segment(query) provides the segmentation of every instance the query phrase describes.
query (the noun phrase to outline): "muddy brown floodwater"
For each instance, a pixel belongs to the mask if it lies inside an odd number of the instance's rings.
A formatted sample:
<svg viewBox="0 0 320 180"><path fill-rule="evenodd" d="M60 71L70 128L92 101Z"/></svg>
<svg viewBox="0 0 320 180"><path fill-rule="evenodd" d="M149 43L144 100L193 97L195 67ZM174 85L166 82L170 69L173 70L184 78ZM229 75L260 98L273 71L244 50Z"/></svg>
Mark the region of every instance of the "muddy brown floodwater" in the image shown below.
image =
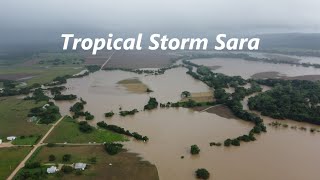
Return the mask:
<svg viewBox="0 0 320 180"><path fill-rule="evenodd" d="M166 71L164 75L154 76L137 75L133 73L120 71L100 71L78 79L69 79L66 85L67 89L64 94L75 94L87 101L85 109L94 114L95 118L92 122L93 124L102 120L110 124L115 124L149 137L150 141L146 143L133 140L124 143L128 150L139 154L144 159L149 161L157 166L159 173L160 179L169 179L182 180L195 179L194 171L198 168L207 168L211 174L211 179L224 180L288 180L299 180L303 179L318 180L320 176L318 170L320 158L317 154L320 150L320 134L288 129L277 129L269 127L267 133L257 136L257 141L248 143L242 143L240 147L210 147L209 142L221 142L227 138L233 138L246 133L254 126L250 123L240 120L224 118L212 113L195 111L183 108L160 108L150 111L142 111L133 116L121 117L117 115L110 119L104 119L103 114L111 110L118 114L120 106L124 110L130 110L134 108L141 110L148 100L149 96L156 97L158 101L163 103L169 101L174 102L180 100L181 91L189 91L193 93L212 91L205 84L187 75L185 68L177 68ZM128 91L116 82L130 78L138 78L155 92L148 94L136 94ZM69 107L75 102L57 102L63 114L69 114ZM197 144L201 150L200 155L190 156L189 149L192 144ZM264 117L266 123L274 120ZM305 126L318 127L301 123ZM287 121L288 124L297 122Z"/></svg>
<svg viewBox="0 0 320 180"><path fill-rule="evenodd" d="M263 62L247 61L242 59L230 58L209 58L207 59L197 59L191 60L192 62L200 65L211 66L222 66L214 71L215 72L221 73L232 76L241 76L246 79L249 78L255 74L265 72L278 72L282 76L286 76L291 77L295 76L314 75L320 75L320 68L298 66L285 64L275 64Z"/></svg>

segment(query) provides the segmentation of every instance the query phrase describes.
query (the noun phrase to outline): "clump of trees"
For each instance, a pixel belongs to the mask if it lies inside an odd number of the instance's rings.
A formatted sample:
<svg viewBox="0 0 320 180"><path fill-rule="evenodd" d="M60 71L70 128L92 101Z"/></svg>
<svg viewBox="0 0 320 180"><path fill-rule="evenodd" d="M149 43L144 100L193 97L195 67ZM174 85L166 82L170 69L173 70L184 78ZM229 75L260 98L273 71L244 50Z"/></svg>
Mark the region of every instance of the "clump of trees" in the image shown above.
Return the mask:
<svg viewBox="0 0 320 180"><path fill-rule="evenodd" d="M89 125L86 121L81 121L77 124L79 124L79 130L84 133L90 133L95 129L93 127Z"/></svg>
<svg viewBox="0 0 320 180"><path fill-rule="evenodd" d="M196 145L192 145L190 149L190 153L193 155L199 154L200 152L200 148Z"/></svg>
<svg viewBox="0 0 320 180"><path fill-rule="evenodd" d="M147 105L144 106L144 110L151 110L157 108L159 103L157 102L156 98L152 97L150 97L148 102Z"/></svg>
<svg viewBox="0 0 320 180"><path fill-rule="evenodd" d="M75 113L80 112L84 109L84 104L80 102L76 102L71 108L70 106L70 111Z"/></svg>
<svg viewBox="0 0 320 180"><path fill-rule="evenodd" d="M114 112L112 111L105 113L105 117L112 117L114 114Z"/></svg>
<svg viewBox="0 0 320 180"><path fill-rule="evenodd" d="M115 155L119 153L122 149L123 145L118 143L106 143L105 145L104 143L104 148L106 152L110 155Z"/></svg>
<svg viewBox="0 0 320 180"><path fill-rule="evenodd" d="M136 109L134 109L130 111L121 111L118 113L122 116L133 115L138 112L140 112Z"/></svg>
<svg viewBox="0 0 320 180"><path fill-rule="evenodd" d="M86 104L86 102L85 101L81 99L80 102L75 103L71 108L70 106L70 111L74 113L73 118L75 119L81 117L79 116L84 116L86 120L90 120L94 119L94 115L93 115L89 112L88 111L84 112L83 113L84 108L84 104Z"/></svg>
<svg viewBox="0 0 320 180"><path fill-rule="evenodd" d="M106 123L102 121L100 122L98 122L97 125L98 127L112 131L117 133L126 135L132 137L133 137L138 140L148 141L150 139L146 136L143 136L136 132L131 133L129 130L125 130L124 128L114 125L109 125Z"/></svg>
<svg viewBox="0 0 320 180"><path fill-rule="evenodd" d="M73 94L66 95L58 94L56 95L55 95L53 99L58 101L61 100L73 100L77 98L77 96Z"/></svg>
<svg viewBox="0 0 320 180"><path fill-rule="evenodd" d="M35 103L43 101L48 102L50 98L44 94L43 90L40 88L36 88L38 89L35 89L32 96L28 96L23 99L26 100L34 100L37 102Z"/></svg>
<svg viewBox="0 0 320 180"><path fill-rule="evenodd" d="M62 90L65 90L67 88L64 86L56 86L54 87L49 88L47 89L51 91L49 92L53 95L60 95Z"/></svg>
<svg viewBox="0 0 320 180"><path fill-rule="evenodd" d="M52 123L58 119L61 116L59 111L59 107L55 106L53 102L49 102L48 105L49 106L43 106L32 108L31 108L29 112L28 117L31 117L35 116L39 118L39 123L44 124L48 124Z"/></svg>
<svg viewBox="0 0 320 180"><path fill-rule="evenodd" d="M248 105L251 110L255 110L260 111L262 115L268 116L277 119L284 119L286 118L298 121L308 122L314 124L320 125L320 84L316 82L296 80L289 81L279 80L273 80L270 79L266 80L259 80L258 82L265 85L273 86L273 89L259 94L256 96L249 98Z"/></svg>
<svg viewBox="0 0 320 180"><path fill-rule="evenodd" d="M4 89L1 91L0 92L0 97L8 96L12 96L24 94L29 94L32 88L36 88L37 86L26 87L20 88L17 87L18 83L18 82L10 80L6 80L0 79L0 83L1 81Z"/></svg>
<svg viewBox="0 0 320 180"><path fill-rule="evenodd" d="M201 169L197 169L195 173L197 178L200 179L209 179L210 175L210 173L204 168L199 168Z"/></svg>

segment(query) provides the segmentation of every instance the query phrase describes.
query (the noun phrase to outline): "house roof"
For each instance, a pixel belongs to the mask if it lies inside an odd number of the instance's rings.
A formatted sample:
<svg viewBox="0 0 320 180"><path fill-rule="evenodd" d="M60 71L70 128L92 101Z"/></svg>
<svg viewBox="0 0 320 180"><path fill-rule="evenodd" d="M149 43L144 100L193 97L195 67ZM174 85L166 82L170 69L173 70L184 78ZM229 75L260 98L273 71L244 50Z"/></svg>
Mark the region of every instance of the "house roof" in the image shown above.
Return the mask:
<svg viewBox="0 0 320 180"><path fill-rule="evenodd" d="M49 167L51 168L47 168L47 173L55 173L57 171L57 167L53 166Z"/></svg>
<svg viewBox="0 0 320 180"><path fill-rule="evenodd" d="M85 169L86 165L85 163L75 163L74 168L77 169Z"/></svg>

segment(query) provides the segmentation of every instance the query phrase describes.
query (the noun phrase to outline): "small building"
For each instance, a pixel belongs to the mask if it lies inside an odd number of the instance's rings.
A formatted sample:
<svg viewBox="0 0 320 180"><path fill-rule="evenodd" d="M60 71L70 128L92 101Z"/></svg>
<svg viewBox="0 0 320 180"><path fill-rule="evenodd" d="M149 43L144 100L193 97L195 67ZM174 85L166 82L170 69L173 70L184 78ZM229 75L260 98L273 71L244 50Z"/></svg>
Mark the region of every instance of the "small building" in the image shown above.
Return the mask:
<svg viewBox="0 0 320 180"><path fill-rule="evenodd" d="M0 139L0 144L2 144L2 139Z"/></svg>
<svg viewBox="0 0 320 180"><path fill-rule="evenodd" d="M8 141L12 141L16 139L16 136L8 136L7 139Z"/></svg>
<svg viewBox="0 0 320 180"><path fill-rule="evenodd" d="M50 174L57 172L58 170L56 166L52 166L49 168L47 168L47 173Z"/></svg>
<svg viewBox="0 0 320 180"><path fill-rule="evenodd" d="M74 165L74 169L79 170L84 170L86 168L86 164L84 163L75 163Z"/></svg>

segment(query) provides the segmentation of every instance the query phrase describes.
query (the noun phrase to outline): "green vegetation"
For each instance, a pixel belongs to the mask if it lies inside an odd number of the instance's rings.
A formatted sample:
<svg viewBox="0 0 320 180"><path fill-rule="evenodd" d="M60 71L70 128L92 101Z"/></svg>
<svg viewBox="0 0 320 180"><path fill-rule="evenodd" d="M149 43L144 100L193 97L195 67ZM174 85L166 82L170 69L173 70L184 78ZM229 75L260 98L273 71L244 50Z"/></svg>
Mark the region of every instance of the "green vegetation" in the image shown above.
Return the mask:
<svg viewBox="0 0 320 180"><path fill-rule="evenodd" d="M54 87L48 88L49 91L50 89L51 94L54 95L60 95L62 90L65 90L67 88L64 86L56 86Z"/></svg>
<svg viewBox="0 0 320 180"><path fill-rule="evenodd" d="M79 102L75 103L71 108L70 106L70 111L76 113L77 113L83 110L84 108L84 104L82 102Z"/></svg>
<svg viewBox="0 0 320 180"><path fill-rule="evenodd" d="M119 134L115 133L112 132L108 130L92 128L94 129L89 133L84 133L80 131L78 122L70 117L68 116L61 121L48 137L45 141L45 142L54 143L62 143L66 142L71 143L83 143L94 142L101 143L106 142L125 141L126 139L125 137Z"/></svg>
<svg viewBox="0 0 320 180"><path fill-rule="evenodd" d="M189 108L205 106L212 106L218 104L215 102L197 102L191 99L188 99L188 101L183 101L172 103L174 102L168 102L164 104L160 103L160 107L162 108L167 107L182 107Z"/></svg>
<svg viewBox="0 0 320 180"><path fill-rule="evenodd" d="M74 65L78 65L83 64L85 60L84 59L83 55L82 55L78 53L62 52L64 53L55 53L57 52L52 53L48 52L49 53L41 53L37 54L36 59L41 59L38 62L39 65L51 65L58 66L62 65L63 66Z"/></svg>
<svg viewBox="0 0 320 180"><path fill-rule="evenodd" d="M56 100L74 100L78 97L77 96L72 94L66 95L58 94L56 95L55 95L53 99Z"/></svg>
<svg viewBox="0 0 320 180"><path fill-rule="evenodd" d="M131 133L129 130L125 130L125 129L115 125L109 125L102 121L100 122L98 122L97 125L98 127L112 131L117 133L122 134L133 137L138 140L148 141L150 139L146 136L143 136L135 132Z"/></svg>
<svg viewBox="0 0 320 180"><path fill-rule="evenodd" d="M133 115L138 112L140 112L136 109L134 109L130 111L121 111L118 113L122 116Z"/></svg>
<svg viewBox="0 0 320 180"><path fill-rule="evenodd" d="M122 149L123 145L118 143L106 143L104 146L106 152L110 155L115 155L119 153Z"/></svg>
<svg viewBox="0 0 320 180"><path fill-rule="evenodd" d="M70 161L72 156L70 155L72 154L65 154L65 156L64 154L62 158L63 162L69 162Z"/></svg>
<svg viewBox="0 0 320 180"><path fill-rule="evenodd" d="M210 146L220 146L223 145L219 142L210 142Z"/></svg>
<svg viewBox="0 0 320 180"><path fill-rule="evenodd" d="M0 138L4 138L8 136L27 136L31 135L38 136L44 134L48 130L49 126L42 124L36 124L36 122L29 122L28 114L31 109L40 105L41 106L45 104L45 102L40 102L36 104L31 100L26 100L18 99L15 97L2 97L0 100L0 125L1 123L0 130Z"/></svg>
<svg viewBox="0 0 320 180"><path fill-rule="evenodd" d="M190 149L190 153L193 155L199 154L200 152L200 148L196 145L192 145Z"/></svg>
<svg viewBox="0 0 320 180"><path fill-rule="evenodd" d="M94 119L94 115L93 115L89 112L88 111L84 112L83 113L84 105L85 104L87 103L85 101L81 99L81 102L79 102L75 103L71 108L70 106L70 111L74 113L73 118L75 119L81 117L79 116L84 116L86 120L90 120Z"/></svg>
<svg viewBox="0 0 320 180"><path fill-rule="evenodd" d="M84 133L90 133L95 129L93 127L89 125L86 121L82 121L78 123L79 125L79 130Z"/></svg>
<svg viewBox="0 0 320 180"><path fill-rule="evenodd" d="M191 93L188 91L183 91L181 94L182 97L186 98L191 96Z"/></svg>
<svg viewBox="0 0 320 180"><path fill-rule="evenodd" d="M32 145L36 144L37 141L40 140L41 136L38 136L30 135L28 136L21 136L17 138L13 141L12 140L12 144L17 145Z"/></svg>
<svg viewBox="0 0 320 180"><path fill-rule="evenodd" d="M112 117L114 115L113 111L112 111L105 113L105 117Z"/></svg>
<svg viewBox="0 0 320 180"><path fill-rule="evenodd" d="M305 81L295 80L291 81L277 80L259 80L258 82L266 85L273 86L273 89L260 94L249 99L248 105L251 110L255 110L260 111L263 115L278 119L284 119L286 118L298 121L302 121L320 125L320 83L318 82Z"/></svg>
<svg viewBox="0 0 320 180"><path fill-rule="evenodd" d="M210 174L206 169L202 168L198 169L196 171L196 177L199 179L209 179L210 175Z"/></svg>
<svg viewBox="0 0 320 180"><path fill-rule="evenodd" d="M66 145L57 145L53 147L48 147L44 146L36 155L31 162L39 162L43 165L48 163L55 164L70 164L80 162L87 163L89 166L89 168L82 172L81 176L76 175L77 171L75 171L69 174L61 173L57 173L53 175L47 175L48 179L111 179L115 177L122 179L128 179L151 180L158 180L158 174L155 166L145 161L141 160L137 155L132 153L128 153L124 150L117 154L113 156L108 154L105 150L103 145L79 146L74 145L70 146ZM72 155L71 159L67 163L63 161L63 156L66 154L70 154ZM51 155L55 155L55 161L49 161L48 157ZM107 165L110 162L112 162L112 166ZM131 168L124 168L129 167Z"/></svg>
<svg viewBox="0 0 320 180"><path fill-rule="evenodd" d="M154 109L158 107L158 103L156 99L157 98L150 97L148 102L147 105L144 106L144 110L150 110Z"/></svg>
<svg viewBox="0 0 320 180"><path fill-rule="evenodd" d="M30 111L28 115L28 117L35 117L39 118L39 123L42 124L48 124L52 123L57 120L61 117L58 106L55 106L53 102L49 102L49 103L43 106L37 107L33 107L35 108L30 109Z"/></svg>
<svg viewBox="0 0 320 180"><path fill-rule="evenodd" d="M32 95L33 96L28 96L23 99L26 100L36 100L34 101L39 102L43 101L48 102L50 98L49 97L45 95L44 91L40 88L36 88L38 89L35 89Z"/></svg>
<svg viewBox="0 0 320 180"><path fill-rule="evenodd" d="M32 147L11 147L7 148L0 148L0 158L1 156L0 165L0 179L6 179L16 167L29 152L30 152L31 148Z"/></svg>
<svg viewBox="0 0 320 180"><path fill-rule="evenodd" d="M207 67L198 65L188 61L184 61L188 69L187 73L196 79L200 80L209 86L216 89L214 95L217 103L226 105L232 112L235 116L246 121L250 121L256 125L249 131L248 135L243 135L233 139L229 139L225 140L224 145L227 146L233 145L238 147L240 145L240 141L247 142L256 140L253 134L259 134L262 132L266 132L266 128L264 124L262 119L256 114L245 111L242 106L241 101L244 97L256 92L261 92L262 88L258 84L252 80L246 80L238 76L234 76L230 77L219 73L214 73ZM226 92L223 88L227 88L230 87L235 87L235 92L231 94ZM251 83L251 88L247 89L241 86L248 84L246 83ZM198 68L196 73L192 71L193 67Z"/></svg>

